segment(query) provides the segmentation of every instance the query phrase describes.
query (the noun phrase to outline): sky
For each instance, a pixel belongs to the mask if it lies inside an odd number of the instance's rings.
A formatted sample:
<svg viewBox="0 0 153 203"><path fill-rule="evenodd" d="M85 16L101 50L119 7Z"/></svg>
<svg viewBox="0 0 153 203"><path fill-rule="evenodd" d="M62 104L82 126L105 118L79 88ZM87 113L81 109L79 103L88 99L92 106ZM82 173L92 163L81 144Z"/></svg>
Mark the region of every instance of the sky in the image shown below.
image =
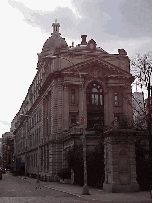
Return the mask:
<svg viewBox="0 0 153 203"><path fill-rule="evenodd" d="M92 38L96 41L98 47L102 48L106 51L113 54L117 54L119 48L124 48L127 52L129 57L133 56L137 53L143 53L152 50L152 0L77 0L58 0L54 1L48 0L38 1L32 0L6 0L0 2L0 54L1 58L0 75L0 138L3 133L10 131L11 122L20 108L35 75L38 59L37 53L41 52L44 42L51 36L52 30L52 24L56 18L60 25L60 30L61 36L65 38L69 46L71 46L73 40L75 46L81 42L81 34L87 34L87 42Z"/></svg>

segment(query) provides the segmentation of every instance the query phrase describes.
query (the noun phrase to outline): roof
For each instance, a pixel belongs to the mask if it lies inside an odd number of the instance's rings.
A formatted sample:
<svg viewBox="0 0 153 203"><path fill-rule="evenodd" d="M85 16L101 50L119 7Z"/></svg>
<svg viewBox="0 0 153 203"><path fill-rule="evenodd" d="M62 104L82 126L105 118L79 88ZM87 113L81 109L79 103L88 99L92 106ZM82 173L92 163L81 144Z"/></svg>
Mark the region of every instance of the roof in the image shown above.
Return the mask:
<svg viewBox="0 0 153 203"><path fill-rule="evenodd" d="M41 53L45 54L47 51L47 53L51 51L51 52L56 50L56 48L64 48L68 49L68 46L66 40L65 42L65 38L63 38L59 35L62 35L59 33L59 29L60 25L59 22L58 24L56 19L55 23L52 24L53 28L53 33L51 33L51 37L48 38L45 42L43 46L42 51Z"/></svg>

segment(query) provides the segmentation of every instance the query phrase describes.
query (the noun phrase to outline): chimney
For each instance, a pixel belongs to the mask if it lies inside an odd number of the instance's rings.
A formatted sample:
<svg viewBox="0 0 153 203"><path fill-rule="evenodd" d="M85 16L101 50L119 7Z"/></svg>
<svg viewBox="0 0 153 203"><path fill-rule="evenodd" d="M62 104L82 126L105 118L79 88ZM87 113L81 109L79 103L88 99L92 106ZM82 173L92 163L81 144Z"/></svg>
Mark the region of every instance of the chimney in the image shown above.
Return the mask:
<svg viewBox="0 0 153 203"><path fill-rule="evenodd" d="M81 35L82 40L81 45L86 45L87 44L86 39L87 35Z"/></svg>
<svg viewBox="0 0 153 203"><path fill-rule="evenodd" d="M72 47L74 47L74 42L72 42Z"/></svg>

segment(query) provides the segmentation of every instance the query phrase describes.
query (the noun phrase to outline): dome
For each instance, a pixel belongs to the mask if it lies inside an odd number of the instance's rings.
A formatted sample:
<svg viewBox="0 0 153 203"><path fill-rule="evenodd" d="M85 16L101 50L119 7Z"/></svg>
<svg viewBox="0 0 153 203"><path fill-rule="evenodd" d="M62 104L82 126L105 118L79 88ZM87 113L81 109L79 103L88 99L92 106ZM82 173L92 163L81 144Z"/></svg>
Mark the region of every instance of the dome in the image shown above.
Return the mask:
<svg viewBox="0 0 153 203"><path fill-rule="evenodd" d="M65 42L65 38L63 38L59 35L62 35L59 33L59 29L60 25L59 22L58 24L56 19L55 23L52 24L53 28L53 33L51 33L51 37L48 38L44 44L42 49L42 53L55 51L55 49L59 47L60 48L64 48L68 49L68 46L66 40Z"/></svg>
<svg viewBox="0 0 153 203"><path fill-rule="evenodd" d="M62 48L67 47L68 47L67 43L66 43L65 39L59 36L60 37L54 36L52 36L48 38L44 44L43 49L42 47L42 52L50 51L54 50L53 51L58 47Z"/></svg>

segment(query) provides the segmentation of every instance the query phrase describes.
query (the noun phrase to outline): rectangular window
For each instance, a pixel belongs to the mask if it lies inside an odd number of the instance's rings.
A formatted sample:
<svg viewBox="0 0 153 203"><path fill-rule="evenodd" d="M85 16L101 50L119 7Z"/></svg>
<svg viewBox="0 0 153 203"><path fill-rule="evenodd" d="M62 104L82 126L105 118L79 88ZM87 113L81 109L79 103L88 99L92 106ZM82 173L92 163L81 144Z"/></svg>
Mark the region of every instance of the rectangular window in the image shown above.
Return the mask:
<svg viewBox="0 0 153 203"><path fill-rule="evenodd" d="M49 145L47 143L47 173L49 169Z"/></svg>
<svg viewBox="0 0 153 203"><path fill-rule="evenodd" d="M75 104L75 89L71 89L71 104Z"/></svg>
<svg viewBox="0 0 153 203"><path fill-rule="evenodd" d="M114 93L114 105L119 105L119 97L118 93Z"/></svg>
<svg viewBox="0 0 153 203"><path fill-rule="evenodd" d="M35 153L34 155L34 168L35 166Z"/></svg>
<svg viewBox="0 0 153 203"><path fill-rule="evenodd" d="M114 116L114 121L118 123L119 123L119 122L121 115L120 113L115 113Z"/></svg>
<svg viewBox="0 0 153 203"><path fill-rule="evenodd" d="M33 168L33 156L31 154L31 165Z"/></svg>
<svg viewBox="0 0 153 203"><path fill-rule="evenodd" d="M43 148L41 148L41 172L43 168ZM39 159L38 160L39 162Z"/></svg>
<svg viewBox="0 0 153 203"><path fill-rule="evenodd" d="M36 154L36 168L37 166L37 152Z"/></svg>
<svg viewBox="0 0 153 203"><path fill-rule="evenodd" d="M76 123L76 115L71 115L71 124Z"/></svg>

